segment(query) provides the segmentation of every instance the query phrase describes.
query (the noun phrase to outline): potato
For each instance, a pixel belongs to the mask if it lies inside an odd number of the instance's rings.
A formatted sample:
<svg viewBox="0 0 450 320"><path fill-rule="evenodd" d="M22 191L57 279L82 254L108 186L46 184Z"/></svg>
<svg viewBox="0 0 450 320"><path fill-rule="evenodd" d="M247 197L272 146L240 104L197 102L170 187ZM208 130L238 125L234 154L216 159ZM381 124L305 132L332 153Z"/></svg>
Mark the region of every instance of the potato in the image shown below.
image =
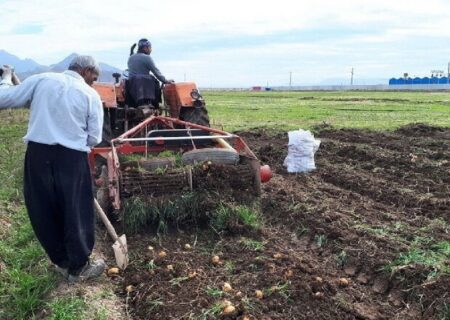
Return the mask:
<svg viewBox="0 0 450 320"><path fill-rule="evenodd" d="M193 249L192 248L190 244L185 244L184 247L184 249L189 251L189 250Z"/></svg>
<svg viewBox="0 0 450 320"><path fill-rule="evenodd" d="M216 255L212 257L211 260L212 264L217 265L220 263L220 259L219 256Z"/></svg>
<svg viewBox="0 0 450 320"><path fill-rule="evenodd" d="M224 308L228 306L232 305L232 304L229 300L225 299L221 301L221 306Z"/></svg>
<svg viewBox="0 0 450 320"><path fill-rule="evenodd" d="M225 282L223 286L223 291L225 292L229 292L233 291L232 286L227 282Z"/></svg>
<svg viewBox="0 0 450 320"><path fill-rule="evenodd" d="M223 309L222 314L227 316L230 315L234 314L236 310L236 309L233 305L229 305L227 306Z"/></svg>
<svg viewBox="0 0 450 320"><path fill-rule="evenodd" d="M173 271L174 269L173 265L167 265L167 267L166 267L168 271Z"/></svg>
<svg viewBox="0 0 450 320"><path fill-rule="evenodd" d="M163 250L161 250L158 254L159 257L162 258L166 257L167 255L167 253Z"/></svg>
<svg viewBox="0 0 450 320"><path fill-rule="evenodd" d="M349 285L349 280L345 278L340 278L338 282L340 286L345 287Z"/></svg>
<svg viewBox="0 0 450 320"><path fill-rule="evenodd" d="M261 299L263 299L264 295L262 291L260 290L255 290L255 294L256 298Z"/></svg>
<svg viewBox="0 0 450 320"><path fill-rule="evenodd" d="M133 285L128 285L125 290L126 290L127 293L130 293L134 291L135 290Z"/></svg>
<svg viewBox="0 0 450 320"><path fill-rule="evenodd" d="M281 253L276 253L272 256L274 257L272 258L279 259L283 258L283 254Z"/></svg>
<svg viewBox="0 0 450 320"><path fill-rule="evenodd" d="M120 271L119 272L119 268L115 267L111 267L113 268L108 269L107 274L109 276L113 276L118 275Z"/></svg>

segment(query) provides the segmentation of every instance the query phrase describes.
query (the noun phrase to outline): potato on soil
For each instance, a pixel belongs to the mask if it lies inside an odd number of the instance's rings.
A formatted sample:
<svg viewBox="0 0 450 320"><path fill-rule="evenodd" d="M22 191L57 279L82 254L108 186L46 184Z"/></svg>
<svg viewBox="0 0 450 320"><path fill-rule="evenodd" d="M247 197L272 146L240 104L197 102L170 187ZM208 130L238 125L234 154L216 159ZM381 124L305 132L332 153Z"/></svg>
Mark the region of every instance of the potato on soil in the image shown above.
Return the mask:
<svg viewBox="0 0 450 320"><path fill-rule="evenodd" d="M260 290L255 290L255 294L256 298L261 299L265 296L264 295L262 291Z"/></svg>
<svg viewBox="0 0 450 320"><path fill-rule="evenodd" d="M185 244L184 247L185 250L190 251L192 248L190 244Z"/></svg>
<svg viewBox="0 0 450 320"><path fill-rule="evenodd" d="M225 299L223 300L222 300L220 304L222 307L223 308L227 307L228 306L232 305L232 304L229 300Z"/></svg>
<svg viewBox="0 0 450 320"><path fill-rule="evenodd" d="M231 285L227 282L226 281L223 285L223 291L225 292L229 292L233 291L233 289Z"/></svg>
<svg viewBox="0 0 450 320"><path fill-rule="evenodd" d="M198 276L196 275L198 275L196 271L192 271L188 273L188 277L189 279L193 279L194 278Z"/></svg>
<svg viewBox="0 0 450 320"><path fill-rule="evenodd" d="M229 305L225 307L222 312L222 315L227 316L233 315L236 311L236 309L233 305Z"/></svg>
<svg viewBox="0 0 450 320"><path fill-rule="evenodd" d="M158 254L159 257L162 258L166 257L167 255L167 253L163 250L161 250Z"/></svg>
<svg viewBox="0 0 450 320"><path fill-rule="evenodd" d="M218 265L220 263L220 259L219 256L216 255L211 258L211 263L214 265Z"/></svg>
<svg viewBox="0 0 450 320"><path fill-rule="evenodd" d="M109 269L108 268L107 275L111 277L117 275L119 275L119 268L115 267L113 267Z"/></svg>
<svg viewBox="0 0 450 320"><path fill-rule="evenodd" d="M174 269L173 265L167 265L166 267L168 271L173 271Z"/></svg>
<svg viewBox="0 0 450 320"><path fill-rule="evenodd" d="M127 293L130 293L134 291L135 289L133 285L128 285L125 289Z"/></svg>
<svg viewBox="0 0 450 320"><path fill-rule="evenodd" d="M345 278L339 278L338 282L339 284L339 286L344 287L345 287L349 285L349 280Z"/></svg>

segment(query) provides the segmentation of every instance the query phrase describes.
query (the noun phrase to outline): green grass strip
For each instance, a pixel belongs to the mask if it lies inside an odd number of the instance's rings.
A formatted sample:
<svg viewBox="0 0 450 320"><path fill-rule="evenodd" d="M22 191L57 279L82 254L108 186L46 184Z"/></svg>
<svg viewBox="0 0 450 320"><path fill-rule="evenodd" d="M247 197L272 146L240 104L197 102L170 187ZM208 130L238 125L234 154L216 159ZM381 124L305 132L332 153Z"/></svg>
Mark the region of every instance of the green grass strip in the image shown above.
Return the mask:
<svg viewBox="0 0 450 320"><path fill-rule="evenodd" d="M402 254L388 266L388 270L394 270L396 267L414 265L422 265L432 269L428 276L430 278L436 277L442 274L450 274L450 242L446 241L442 241L424 248L413 247L410 251Z"/></svg>
<svg viewBox="0 0 450 320"><path fill-rule="evenodd" d="M0 319L33 319L38 311L44 306L46 296L55 285L55 274L48 270L49 262L42 248L36 240L25 209L23 205L22 191L23 163L25 148L22 138L25 134L28 115L28 110L1 110L0 115L0 182L0 246Z"/></svg>
<svg viewBox="0 0 450 320"><path fill-rule="evenodd" d="M56 285L56 275L48 270L48 260L43 251L40 245L34 238L33 232L24 209L17 212L14 216L14 222L9 233L8 238L0 242L0 256L5 266L0 275L0 319L27 319L34 318L35 314L45 303L45 297Z"/></svg>

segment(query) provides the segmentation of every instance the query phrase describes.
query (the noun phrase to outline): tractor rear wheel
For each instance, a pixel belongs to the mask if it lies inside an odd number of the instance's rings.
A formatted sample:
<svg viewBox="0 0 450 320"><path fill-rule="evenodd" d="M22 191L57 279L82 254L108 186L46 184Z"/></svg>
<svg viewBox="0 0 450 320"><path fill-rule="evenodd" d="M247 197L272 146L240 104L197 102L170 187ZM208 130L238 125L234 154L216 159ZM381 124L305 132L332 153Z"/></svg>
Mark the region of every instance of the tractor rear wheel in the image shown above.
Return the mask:
<svg viewBox="0 0 450 320"><path fill-rule="evenodd" d="M181 120L204 126L206 127L210 127L210 122L209 118L208 113L205 107L201 106L203 107L182 107L180 111L180 120Z"/></svg>

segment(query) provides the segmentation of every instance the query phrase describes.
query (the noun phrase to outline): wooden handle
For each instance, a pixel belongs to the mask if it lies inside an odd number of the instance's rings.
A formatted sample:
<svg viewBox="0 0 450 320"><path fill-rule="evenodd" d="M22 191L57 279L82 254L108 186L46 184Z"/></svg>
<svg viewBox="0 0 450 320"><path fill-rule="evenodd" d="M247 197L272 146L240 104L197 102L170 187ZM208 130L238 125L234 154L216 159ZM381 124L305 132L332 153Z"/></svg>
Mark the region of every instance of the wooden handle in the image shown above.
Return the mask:
<svg viewBox="0 0 450 320"><path fill-rule="evenodd" d="M94 205L98 214L106 227L108 232L113 239L115 241L117 241L119 239L115 230L108 218L96 199L94 197Z"/></svg>

